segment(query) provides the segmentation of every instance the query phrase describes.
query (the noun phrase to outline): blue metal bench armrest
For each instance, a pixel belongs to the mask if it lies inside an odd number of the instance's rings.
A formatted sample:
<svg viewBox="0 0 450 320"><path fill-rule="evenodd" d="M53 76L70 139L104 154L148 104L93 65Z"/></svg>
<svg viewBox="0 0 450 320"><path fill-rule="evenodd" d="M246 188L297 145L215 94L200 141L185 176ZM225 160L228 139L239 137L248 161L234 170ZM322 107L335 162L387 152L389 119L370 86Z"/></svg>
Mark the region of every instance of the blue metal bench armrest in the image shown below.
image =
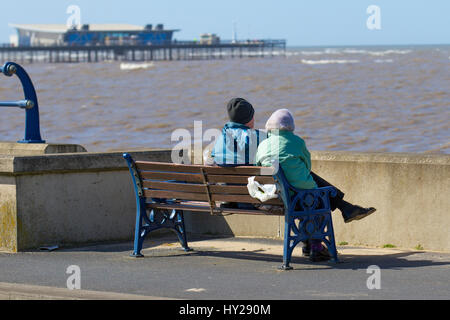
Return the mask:
<svg viewBox="0 0 450 320"><path fill-rule="evenodd" d="M289 184L281 167L279 167L274 177L279 189L281 197L285 206L285 224L284 245L283 262L282 269L286 270L293 269L289 266L293 250L298 243L313 240L317 240L325 243L331 255L334 262L338 262L337 252L335 242L331 213L330 200L328 198L337 196L337 190L332 186L313 189L298 189Z"/></svg>

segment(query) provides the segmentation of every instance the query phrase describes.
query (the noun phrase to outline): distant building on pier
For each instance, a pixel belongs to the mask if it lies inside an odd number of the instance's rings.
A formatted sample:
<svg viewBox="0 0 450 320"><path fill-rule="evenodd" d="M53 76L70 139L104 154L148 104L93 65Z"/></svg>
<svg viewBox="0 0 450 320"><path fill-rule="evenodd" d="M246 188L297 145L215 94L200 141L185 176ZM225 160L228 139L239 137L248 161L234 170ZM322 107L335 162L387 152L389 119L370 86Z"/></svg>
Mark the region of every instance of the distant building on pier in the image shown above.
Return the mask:
<svg viewBox="0 0 450 320"><path fill-rule="evenodd" d="M176 41L172 39L175 32L180 30L167 29L161 24L140 26L125 24L87 24L75 27L53 24L9 24L17 30L17 34L11 36L9 44L0 44L0 61L17 61L30 63L38 62L61 63L115 61L155 61L220 59L228 57L232 58L259 57L285 55L286 49L286 40L280 39L269 39L237 40L234 34L232 40L222 40L218 35L211 33L202 34L199 40Z"/></svg>
<svg viewBox="0 0 450 320"><path fill-rule="evenodd" d="M69 28L65 25L61 24L11 24L9 25L17 30L17 37L11 37L14 41L13 45L22 47L55 46L92 46L115 45L162 45L171 43L172 39L173 33L180 30L166 30L162 24L157 24L154 28L150 23L145 26L140 26L125 24L85 24L78 28Z"/></svg>
<svg viewBox="0 0 450 320"><path fill-rule="evenodd" d="M219 38L216 34L206 33L207 34L202 34L200 37L200 44L210 44L208 45L215 44L219 44L220 42L220 36Z"/></svg>

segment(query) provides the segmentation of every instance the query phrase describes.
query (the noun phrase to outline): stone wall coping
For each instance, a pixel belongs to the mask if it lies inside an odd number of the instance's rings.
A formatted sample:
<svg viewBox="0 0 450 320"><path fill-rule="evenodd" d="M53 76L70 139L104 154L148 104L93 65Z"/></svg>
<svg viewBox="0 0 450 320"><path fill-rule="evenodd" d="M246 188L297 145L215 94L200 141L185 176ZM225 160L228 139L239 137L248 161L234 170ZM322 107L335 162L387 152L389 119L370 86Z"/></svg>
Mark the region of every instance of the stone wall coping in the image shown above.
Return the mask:
<svg viewBox="0 0 450 320"><path fill-rule="evenodd" d="M61 154L33 155L24 156L0 155L0 174L10 174L14 175L25 174L33 174L53 172L88 171L96 171L123 170L127 168L126 163L122 156L124 152L128 152L135 158L139 160L170 162L171 149L148 149L143 150L100 152L69 153ZM386 163L413 164L442 165L450 165L450 154L434 154L363 152L335 151L311 151L311 157L313 161L367 162Z"/></svg>
<svg viewBox="0 0 450 320"><path fill-rule="evenodd" d="M140 150L117 152L119 151L105 152L93 152L73 153L38 155L19 156L7 155L0 155L0 174L12 175L66 172L101 171L120 170L127 169L126 161L123 158L123 153L128 152L136 159L140 160L157 161L165 162L170 161L171 150L167 149L153 149L149 150Z"/></svg>
<svg viewBox="0 0 450 320"><path fill-rule="evenodd" d="M53 154L67 153L84 152L88 152L83 146L75 144L66 144L44 143L28 143L6 142L0 142L0 154L18 156L36 155Z"/></svg>
<svg viewBox="0 0 450 320"><path fill-rule="evenodd" d="M425 164L446 165L450 165L450 154L422 153L397 153L375 152L362 152L340 151L311 151L311 160L330 161L361 162L393 163L410 164Z"/></svg>

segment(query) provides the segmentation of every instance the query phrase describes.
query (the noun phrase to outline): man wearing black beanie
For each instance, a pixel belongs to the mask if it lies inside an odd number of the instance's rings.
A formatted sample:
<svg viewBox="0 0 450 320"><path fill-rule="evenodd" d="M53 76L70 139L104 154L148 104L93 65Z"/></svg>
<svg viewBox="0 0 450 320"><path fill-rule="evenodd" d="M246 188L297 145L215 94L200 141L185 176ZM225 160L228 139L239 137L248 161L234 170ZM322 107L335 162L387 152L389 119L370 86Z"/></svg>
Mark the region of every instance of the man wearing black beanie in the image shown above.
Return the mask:
<svg viewBox="0 0 450 320"><path fill-rule="evenodd" d="M230 121L241 124L245 125L251 122L254 117L254 109L252 105L246 100L242 98L232 98L227 105L227 109Z"/></svg>
<svg viewBox="0 0 450 320"><path fill-rule="evenodd" d="M220 166L228 166L251 165L255 165L256 151L259 144L265 137L264 133L254 129L254 108L248 101L243 98L232 98L227 105L227 110L230 121L226 123L222 131L222 135L218 138L212 151L210 157L206 163L211 164L213 163Z"/></svg>

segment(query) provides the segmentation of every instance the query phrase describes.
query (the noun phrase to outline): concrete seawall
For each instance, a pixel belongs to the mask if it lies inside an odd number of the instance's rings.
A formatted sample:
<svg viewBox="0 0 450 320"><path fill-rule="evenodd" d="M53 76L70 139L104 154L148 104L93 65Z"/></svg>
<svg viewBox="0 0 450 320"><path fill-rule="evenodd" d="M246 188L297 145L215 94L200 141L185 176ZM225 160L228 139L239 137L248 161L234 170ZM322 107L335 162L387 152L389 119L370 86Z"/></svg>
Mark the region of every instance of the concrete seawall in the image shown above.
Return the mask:
<svg viewBox="0 0 450 320"><path fill-rule="evenodd" d="M87 153L57 154L33 156L0 156L0 248L14 252L49 245L74 245L99 242L131 240L134 231L135 211L134 193L129 172L121 152L111 152L107 153ZM137 159L152 161L170 162L170 153L166 150L129 152Z"/></svg>
<svg viewBox="0 0 450 320"><path fill-rule="evenodd" d="M428 250L450 251L450 198L447 194L450 190L450 155L412 154L354 154L342 152L315 152L313 169L331 181L336 181L336 185L346 193L346 200L366 206L373 206L377 208L377 212L365 219L347 224L343 223L342 217L337 218L338 214L334 215L337 241L346 241L352 244L365 244L379 246L390 244L406 248L422 247Z"/></svg>
<svg viewBox="0 0 450 320"><path fill-rule="evenodd" d="M374 206L378 211L365 219L345 224L339 210L333 212L333 223L337 243L346 242L351 245L363 245L376 246L393 245L404 248L412 248L421 247L427 250L450 251L450 198L448 194L450 187L450 155L393 153L322 152L312 151L312 170L343 191L347 201L364 206ZM192 214L189 218L190 231L206 233L229 233L245 236L255 236L284 237L284 217L265 216L249 218L245 216L211 217L202 217Z"/></svg>
<svg viewBox="0 0 450 320"><path fill-rule="evenodd" d="M73 245L100 242L131 240L133 236L135 216L135 200L130 176L121 152L95 153L84 153L17 156L0 154L0 248L13 252L36 248L47 245ZM450 216L447 212L450 207L448 192L450 188L450 155L423 154L329 152L312 152L313 171L334 184L346 193L346 200L365 206L377 207L377 212L363 220L345 224L338 210L333 215L337 243L344 241L350 244L380 246L391 244L404 248L413 248L419 245L427 250L450 251ZM271 216L241 216L213 217L206 214L186 213L187 232L214 234L232 234L238 236L283 237L284 218ZM154 161L170 162L170 150L149 150L130 152L136 159Z"/></svg>

